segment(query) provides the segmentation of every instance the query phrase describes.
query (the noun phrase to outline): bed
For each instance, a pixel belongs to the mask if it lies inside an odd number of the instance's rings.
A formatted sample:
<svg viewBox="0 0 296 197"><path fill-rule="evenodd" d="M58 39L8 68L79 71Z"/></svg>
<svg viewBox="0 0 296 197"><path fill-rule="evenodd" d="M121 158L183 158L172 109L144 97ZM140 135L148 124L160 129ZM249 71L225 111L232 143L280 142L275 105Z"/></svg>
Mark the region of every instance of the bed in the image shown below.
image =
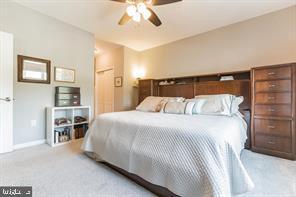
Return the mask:
<svg viewBox="0 0 296 197"><path fill-rule="evenodd" d="M89 130L85 138L82 148L86 152L91 153L93 157L100 161L104 161L125 171L136 175L153 184L166 188L173 193L180 196L229 196L246 192L253 188L253 184L240 160L240 155L247 137L246 132L247 126L244 120L238 115L233 117L197 115L193 116L156 113L133 111L121 112L103 114L98 116Z"/></svg>
<svg viewBox="0 0 296 197"><path fill-rule="evenodd" d="M158 91L158 96L185 96L188 94L178 95L182 92L195 91L189 95L220 94L226 93L245 97L245 101L240 106L240 110L245 116L237 114L233 116L195 115L182 115L133 111L109 113L97 116L85 137L82 148L88 155L130 178L159 196L184 196L188 197L205 196L232 196L250 191L254 186L240 159L240 155L249 133L250 85L249 80L236 80L225 82L210 82L194 83L193 87L182 86L182 91L174 91L178 94L168 95L163 95L164 86L161 87L162 91Z"/></svg>

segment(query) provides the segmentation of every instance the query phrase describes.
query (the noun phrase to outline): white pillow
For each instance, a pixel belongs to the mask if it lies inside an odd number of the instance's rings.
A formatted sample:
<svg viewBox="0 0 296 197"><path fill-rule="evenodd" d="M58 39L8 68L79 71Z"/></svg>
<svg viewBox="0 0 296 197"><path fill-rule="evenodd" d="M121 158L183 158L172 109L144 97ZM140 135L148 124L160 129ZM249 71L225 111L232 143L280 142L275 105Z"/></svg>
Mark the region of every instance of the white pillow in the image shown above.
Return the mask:
<svg viewBox="0 0 296 197"><path fill-rule="evenodd" d="M164 98L160 97L148 96L150 97L146 97L136 108L136 110L140 111L149 112L159 112L161 108L161 102L163 99Z"/></svg>
<svg viewBox="0 0 296 197"><path fill-rule="evenodd" d="M244 101L244 97L242 96L238 96L240 97L234 97L233 103L232 104L231 113L234 114L239 113L239 105Z"/></svg>
<svg viewBox="0 0 296 197"><path fill-rule="evenodd" d="M239 108L239 103L240 105L243 101L243 97L237 97L233 95L229 94L219 94L215 95L200 95L195 97L195 99L199 100L196 102L198 103L194 108L193 112L197 114L222 115L230 116L238 112Z"/></svg>
<svg viewBox="0 0 296 197"><path fill-rule="evenodd" d="M204 99L188 99L184 100L187 102L194 103L193 107L192 105L192 109L191 114L199 114L201 113L201 109L206 100Z"/></svg>

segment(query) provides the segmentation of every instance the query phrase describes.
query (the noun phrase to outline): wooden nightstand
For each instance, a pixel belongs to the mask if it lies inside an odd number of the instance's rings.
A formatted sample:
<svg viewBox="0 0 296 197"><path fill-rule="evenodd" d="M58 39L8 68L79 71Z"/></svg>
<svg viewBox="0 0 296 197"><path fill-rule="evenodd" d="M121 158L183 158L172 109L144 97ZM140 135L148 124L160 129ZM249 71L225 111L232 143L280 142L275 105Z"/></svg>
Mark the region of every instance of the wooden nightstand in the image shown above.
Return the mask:
<svg viewBox="0 0 296 197"><path fill-rule="evenodd" d="M295 106L296 78L296 64L292 63L290 64L278 65L254 68L252 70L252 132L251 130L252 138L252 150L258 152L289 159L296 160L296 154L295 117L295 112L296 104Z"/></svg>

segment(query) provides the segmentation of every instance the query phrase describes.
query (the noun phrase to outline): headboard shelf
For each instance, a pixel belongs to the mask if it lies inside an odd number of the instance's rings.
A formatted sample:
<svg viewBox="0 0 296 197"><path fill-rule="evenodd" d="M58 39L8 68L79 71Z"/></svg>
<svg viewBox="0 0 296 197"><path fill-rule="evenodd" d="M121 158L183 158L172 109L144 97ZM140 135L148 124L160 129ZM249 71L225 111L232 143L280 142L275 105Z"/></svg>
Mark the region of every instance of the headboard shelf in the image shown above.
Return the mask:
<svg viewBox="0 0 296 197"><path fill-rule="evenodd" d="M143 101L147 96L153 96L176 97L193 98L197 95L214 94L232 94L238 96L244 96L244 101L239 108L244 109L251 109L251 93L250 74L250 70L246 71L242 71L222 73L211 74L196 76L174 77L170 78L156 79L148 79L139 81L139 102ZM221 76L233 76L234 80L226 81L220 81Z"/></svg>
<svg viewBox="0 0 296 197"><path fill-rule="evenodd" d="M164 78L154 79L154 80L159 82L164 81L189 81L193 82L206 81L220 81L220 78L223 76L233 76L235 80L251 79L250 78L250 74L251 76L250 70L245 70L243 71L229 72L221 73L209 74L193 76L189 76L177 77Z"/></svg>

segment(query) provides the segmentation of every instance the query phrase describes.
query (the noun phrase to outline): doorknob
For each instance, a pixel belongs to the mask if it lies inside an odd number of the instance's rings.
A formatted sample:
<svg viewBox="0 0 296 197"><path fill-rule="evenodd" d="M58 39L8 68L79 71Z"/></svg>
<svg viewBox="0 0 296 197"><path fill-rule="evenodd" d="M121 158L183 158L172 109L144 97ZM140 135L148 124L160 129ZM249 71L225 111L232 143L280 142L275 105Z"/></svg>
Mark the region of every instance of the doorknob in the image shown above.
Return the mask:
<svg viewBox="0 0 296 197"><path fill-rule="evenodd" d="M7 97L5 98L0 98L0 100L7 101L5 102L9 102L13 100L15 100L10 98L11 97Z"/></svg>

